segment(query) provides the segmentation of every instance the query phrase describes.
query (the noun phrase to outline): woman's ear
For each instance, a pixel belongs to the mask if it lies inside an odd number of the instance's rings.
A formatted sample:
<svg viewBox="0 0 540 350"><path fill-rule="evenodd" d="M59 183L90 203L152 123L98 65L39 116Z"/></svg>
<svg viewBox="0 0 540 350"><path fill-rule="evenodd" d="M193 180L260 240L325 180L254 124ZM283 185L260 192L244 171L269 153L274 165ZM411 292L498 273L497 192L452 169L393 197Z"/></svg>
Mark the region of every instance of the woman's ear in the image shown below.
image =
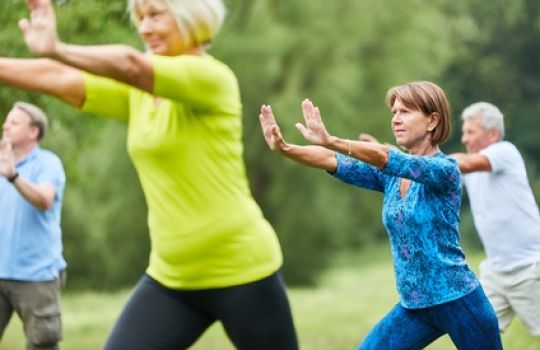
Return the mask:
<svg viewBox="0 0 540 350"><path fill-rule="evenodd" d="M429 124L428 127L428 131L432 131L436 128L439 123L440 119L440 117L439 113L435 112L434 112L428 117L431 119Z"/></svg>

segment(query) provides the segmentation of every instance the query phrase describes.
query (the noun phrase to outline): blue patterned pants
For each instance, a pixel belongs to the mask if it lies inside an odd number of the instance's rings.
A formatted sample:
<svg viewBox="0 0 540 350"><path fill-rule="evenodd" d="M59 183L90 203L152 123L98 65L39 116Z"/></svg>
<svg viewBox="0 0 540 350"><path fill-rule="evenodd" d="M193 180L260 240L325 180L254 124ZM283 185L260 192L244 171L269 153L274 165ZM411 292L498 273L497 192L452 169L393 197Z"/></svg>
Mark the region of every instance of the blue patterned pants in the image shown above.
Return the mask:
<svg viewBox="0 0 540 350"><path fill-rule="evenodd" d="M422 349L443 335L448 334L458 350L495 350L502 349L502 345L496 315L481 286L462 298L453 301L431 307L419 309L405 309L399 303L375 326L360 345L357 350L405 350Z"/></svg>

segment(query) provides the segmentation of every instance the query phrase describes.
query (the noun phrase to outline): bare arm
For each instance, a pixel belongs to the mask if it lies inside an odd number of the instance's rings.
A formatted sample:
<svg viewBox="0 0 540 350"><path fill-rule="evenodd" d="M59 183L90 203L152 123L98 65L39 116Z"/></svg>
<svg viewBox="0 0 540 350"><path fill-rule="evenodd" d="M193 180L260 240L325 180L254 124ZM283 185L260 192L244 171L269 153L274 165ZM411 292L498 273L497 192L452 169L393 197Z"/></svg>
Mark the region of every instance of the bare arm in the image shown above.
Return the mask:
<svg viewBox="0 0 540 350"><path fill-rule="evenodd" d="M40 210L44 211L50 208L54 202L56 194L56 190L52 185L47 183L39 184L35 184L19 176L13 183L13 184L22 196L34 206Z"/></svg>
<svg viewBox="0 0 540 350"><path fill-rule="evenodd" d="M302 146L286 143L276 122L270 106L263 105L261 109L261 113L259 117L264 137L270 149L300 163L314 168L323 169L333 173L337 170L337 161L334 152L319 146Z"/></svg>
<svg viewBox="0 0 540 350"><path fill-rule="evenodd" d="M322 120L319 109L310 101L306 99L302 102L302 107L305 124L297 123L296 126L297 128L307 140L313 144L322 146L330 150L336 151L345 154L382 169L385 167L388 161L388 147L377 142L365 141L354 141L346 139L341 139L329 134Z"/></svg>
<svg viewBox="0 0 540 350"><path fill-rule="evenodd" d="M455 153L451 155L457 160L459 167L462 173L469 173L477 171L484 171L491 172L492 170L491 165L488 158L481 154L476 153L472 154L460 153Z"/></svg>
<svg viewBox="0 0 540 350"><path fill-rule="evenodd" d="M131 47L124 45L83 46L66 44L59 41L56 30L56 22L54 10L50 0L28 0L28 5L30 12L30 20L22 19L19 24L27 45L31 52L36 55L53 59L72 67L98 75L114 79L141 89L148 92L152 92L153 86L153 71L150 59L146 55Z"/></svg>
<svg viewBox="0 0 540 350"><path fill-rule="evenodd" d="M82 46L63 44L58 44L55 54L50 57L68 65L98 75L110 78L130 85L150 93L153 91L153 70L150 58L133 48L125 45Z"/></svg>
<svg viewBox="0 0 540 350"><path fill-rule="evenodd" d="M44 93L54 96L74 106L79 107L84 103L85 97L85 91L82 73L78 70L57 62L47 59L26 59L0 58L0 83L25 90Z"/></svg>

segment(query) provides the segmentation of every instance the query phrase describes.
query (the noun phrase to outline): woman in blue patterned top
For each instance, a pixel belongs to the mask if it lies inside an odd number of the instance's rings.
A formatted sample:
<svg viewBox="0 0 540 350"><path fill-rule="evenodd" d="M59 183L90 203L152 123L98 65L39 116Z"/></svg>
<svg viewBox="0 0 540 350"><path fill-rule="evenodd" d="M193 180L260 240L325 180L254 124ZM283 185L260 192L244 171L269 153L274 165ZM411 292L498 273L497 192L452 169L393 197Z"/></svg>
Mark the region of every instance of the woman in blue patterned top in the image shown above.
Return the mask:
<svg viewBox="0 0 540 350"><path fill-rule="evenodd" d="M307 99L302 104L305 125L297 122L296 127L312 145L302 146L287 143L283 138L269 106L262 106L260 119L265 139L271 149L307 166L326 170L338 179L353 185L384 193L382 217L389 236L393 258L399 302L372 330L360 345L358 349L422 349L444 334L448 334L458 349L502 349L496 316L477 279L468 266L461 248L458 228L461 199L460 171L455 160L440 151L438 145L447 139L451 130L450 108L444 91L432 82L420 81L391 88L387 94L387 102L392 112L391 126L397 143L406 153L379 143L343 139L330 135L322 122L319 110Z"/></svg>

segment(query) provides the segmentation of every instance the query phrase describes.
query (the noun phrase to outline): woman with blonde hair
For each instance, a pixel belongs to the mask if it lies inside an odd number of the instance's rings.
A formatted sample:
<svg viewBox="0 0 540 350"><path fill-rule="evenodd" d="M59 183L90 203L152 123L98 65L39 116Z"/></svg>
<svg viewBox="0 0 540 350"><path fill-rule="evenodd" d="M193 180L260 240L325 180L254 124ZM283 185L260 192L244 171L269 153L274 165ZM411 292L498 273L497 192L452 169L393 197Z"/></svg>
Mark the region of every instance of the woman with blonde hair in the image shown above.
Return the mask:
<svg viewBox="0 0 540 350"><path fill-rule="evenodd" d="M125 121L128 125L127 149L136 169L147 201L151 248L149 266L130 297L105 346L109 350L125 349L134 350L184 349L190 347L211 324L218 320L237 349L298 349L297 340L287 296L279 270L282 263L282 255L277 237L250 193L243 161L241 101L237 78L226 65L209 55L206 50L222 26L226 10L221 0L129 0L128 7L133 21L147 49L147 54L125 45L80 46L62 43L57 36L54 10L49 0L29 0L30 19L19 21L28 49L44 59L0 59L0 82L18 88L50 94L86 112Z"/></svg>

